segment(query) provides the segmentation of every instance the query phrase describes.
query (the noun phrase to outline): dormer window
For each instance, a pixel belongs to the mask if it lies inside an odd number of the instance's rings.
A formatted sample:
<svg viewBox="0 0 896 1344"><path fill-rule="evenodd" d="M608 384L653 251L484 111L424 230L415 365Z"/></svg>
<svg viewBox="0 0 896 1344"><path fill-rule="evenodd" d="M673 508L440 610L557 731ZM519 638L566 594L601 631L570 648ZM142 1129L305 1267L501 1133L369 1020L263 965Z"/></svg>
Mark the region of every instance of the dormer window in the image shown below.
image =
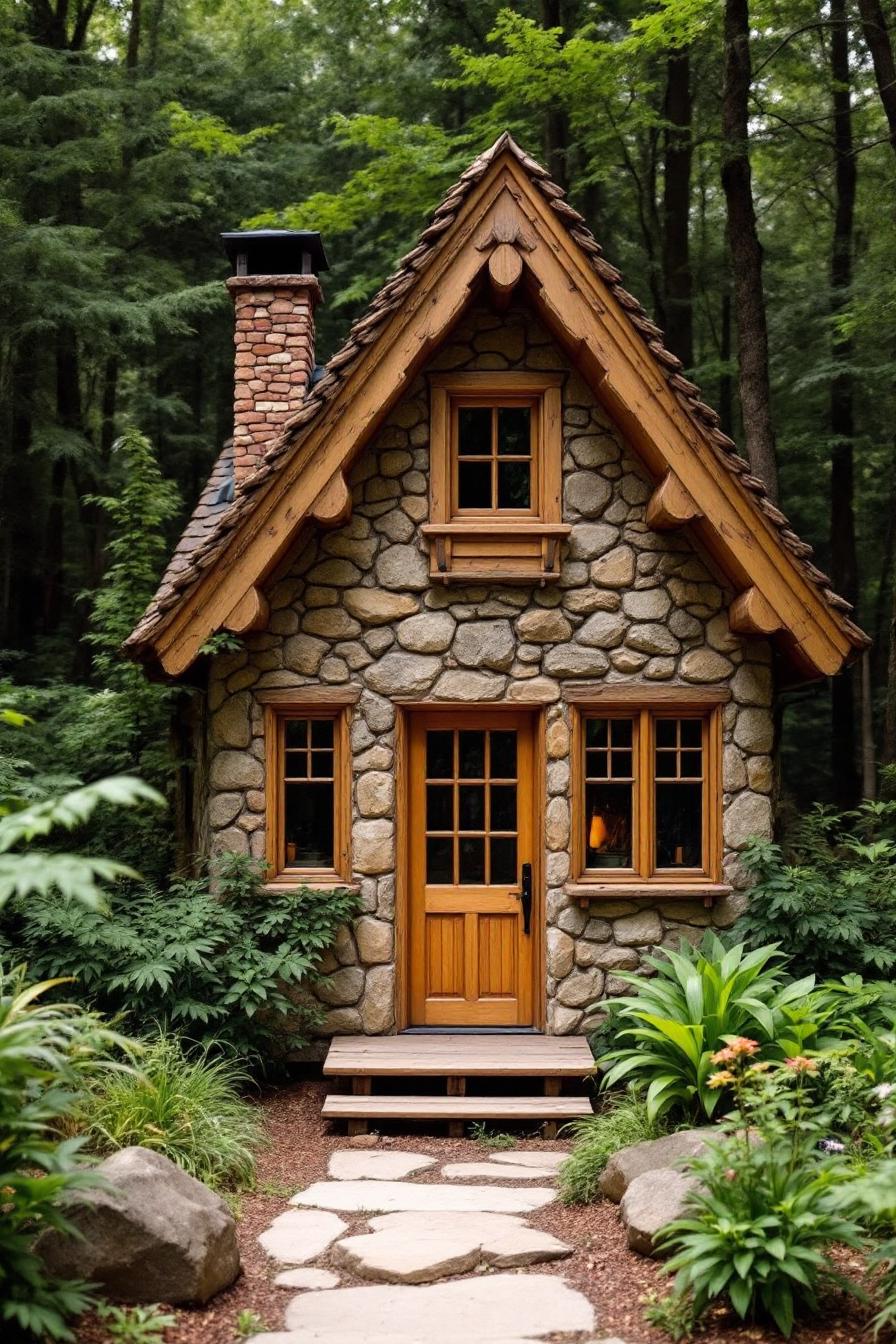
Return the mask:
<svg viewBox="0 0 896 1344"><path fill-rule="evenodd" d="M562 523L561 505L562 411L560 374L474 372L432 376L431 501L430 521L422 530L430 538L432 575L445 581L544 582L558 577L560 542L571 529Z"/></svg>

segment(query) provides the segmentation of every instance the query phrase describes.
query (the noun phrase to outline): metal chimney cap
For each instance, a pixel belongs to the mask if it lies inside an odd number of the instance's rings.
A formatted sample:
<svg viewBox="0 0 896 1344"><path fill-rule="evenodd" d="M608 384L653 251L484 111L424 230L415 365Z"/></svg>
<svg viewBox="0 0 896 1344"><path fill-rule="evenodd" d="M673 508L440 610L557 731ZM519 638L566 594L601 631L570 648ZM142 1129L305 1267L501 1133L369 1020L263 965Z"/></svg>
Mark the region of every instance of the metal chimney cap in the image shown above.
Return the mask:
<svg viewBox="0 0 896 1344"><path fill-rule="evenodd" d="M275 229L224 232L220 236L235 274L241 275L314 274L329 268L320 233L315 231Z"/></svg>

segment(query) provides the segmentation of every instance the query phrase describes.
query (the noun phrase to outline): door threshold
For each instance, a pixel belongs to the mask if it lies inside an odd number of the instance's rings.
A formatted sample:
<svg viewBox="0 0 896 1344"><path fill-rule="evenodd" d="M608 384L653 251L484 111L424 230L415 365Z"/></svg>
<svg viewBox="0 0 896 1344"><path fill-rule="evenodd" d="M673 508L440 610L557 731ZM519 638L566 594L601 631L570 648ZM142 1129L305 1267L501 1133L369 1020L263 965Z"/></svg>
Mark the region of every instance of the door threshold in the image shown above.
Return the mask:
<svg viewBox="0 0 896 1344"><path fill-rule="evenodd" d="M522 1027L510 1026L506 1027L444 1026L418 1026L403 1028L398 1035L463 1035L478 1036L499 1035L503 1036L514 1035L540 1035L544 1034L538 1029L533 1027Z"/></svg>

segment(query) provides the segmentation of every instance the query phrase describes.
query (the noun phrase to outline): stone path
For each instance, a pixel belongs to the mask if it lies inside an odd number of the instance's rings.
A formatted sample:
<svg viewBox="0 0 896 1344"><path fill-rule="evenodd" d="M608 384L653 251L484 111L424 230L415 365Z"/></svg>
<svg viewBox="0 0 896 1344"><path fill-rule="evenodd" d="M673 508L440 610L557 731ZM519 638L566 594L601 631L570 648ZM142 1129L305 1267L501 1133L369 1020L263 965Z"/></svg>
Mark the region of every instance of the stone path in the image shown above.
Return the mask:
<svg viewBox="0 0 896 1344"><path fill-rule="evenodd" d="M566 1154L516 1151L493 1154L483 1161L443 1164L436 1180L414 1181L413 1176L432 1176L436 1158L396 1151L358 1150L333 1153L327 1179L292 1197L293 1208L279 1216L259 1240L268 1255L283 1266L273 1282L299 1292L286 1304L283 1330L256 1335L250 1344L420 1344L525 1344L561 1334L583 1341L595 1331L595 1312L588 1300L557 1274L495 1272L569 1257L574 1249L549 1234L528 1225L523 1216L554 1201L556 1173ZM340 1264L351 1276L376 1281L364 1286L338 1287ZM331 1268L309 1267L309 1262L329 1253ZM544 1185L509 1186L500 1181L540 1181ZM338 1213L353 1217L350 1227Z"/></svg>

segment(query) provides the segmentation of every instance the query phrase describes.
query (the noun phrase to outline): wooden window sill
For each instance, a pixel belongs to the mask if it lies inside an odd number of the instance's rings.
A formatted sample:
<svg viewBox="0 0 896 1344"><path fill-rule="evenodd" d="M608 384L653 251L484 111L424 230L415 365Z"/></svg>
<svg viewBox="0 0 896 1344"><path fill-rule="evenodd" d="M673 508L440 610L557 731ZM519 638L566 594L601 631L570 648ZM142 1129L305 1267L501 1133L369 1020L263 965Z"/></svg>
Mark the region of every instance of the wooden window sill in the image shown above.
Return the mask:
<svg viewBox="0 0 896 1344"><path fill-rule="evenodd" d="M505 519L491 515L470 519L430 523L420 528L430 544L430 578L445 583L545 583L559 579L561 542L571 531L570 525L529 519Z"/></svg>
<svg viewBox="0 0 896 1344"><path fill-rule="evenodd" d="M638 882L567 882L564 887L565 893L574 898L583 909L593 902L605 901L638 900L671 901L678 900L702 900L705 906L710 906L715 899L729 894L732 889L728 884L712 882L708 879L696 879L688 882L672 883L664 881Z"/></svg>
<svg viewBox="0 0 896 1344"><path fill-rule="evenodd" d="M353 894L360 894L360 884L352 880L346 880L334 875L325 879L279 876L264 883L262 889L272 892L279 892L296 891L303 888L315 892L329 892L335 890L347 890Z"/></svg>

